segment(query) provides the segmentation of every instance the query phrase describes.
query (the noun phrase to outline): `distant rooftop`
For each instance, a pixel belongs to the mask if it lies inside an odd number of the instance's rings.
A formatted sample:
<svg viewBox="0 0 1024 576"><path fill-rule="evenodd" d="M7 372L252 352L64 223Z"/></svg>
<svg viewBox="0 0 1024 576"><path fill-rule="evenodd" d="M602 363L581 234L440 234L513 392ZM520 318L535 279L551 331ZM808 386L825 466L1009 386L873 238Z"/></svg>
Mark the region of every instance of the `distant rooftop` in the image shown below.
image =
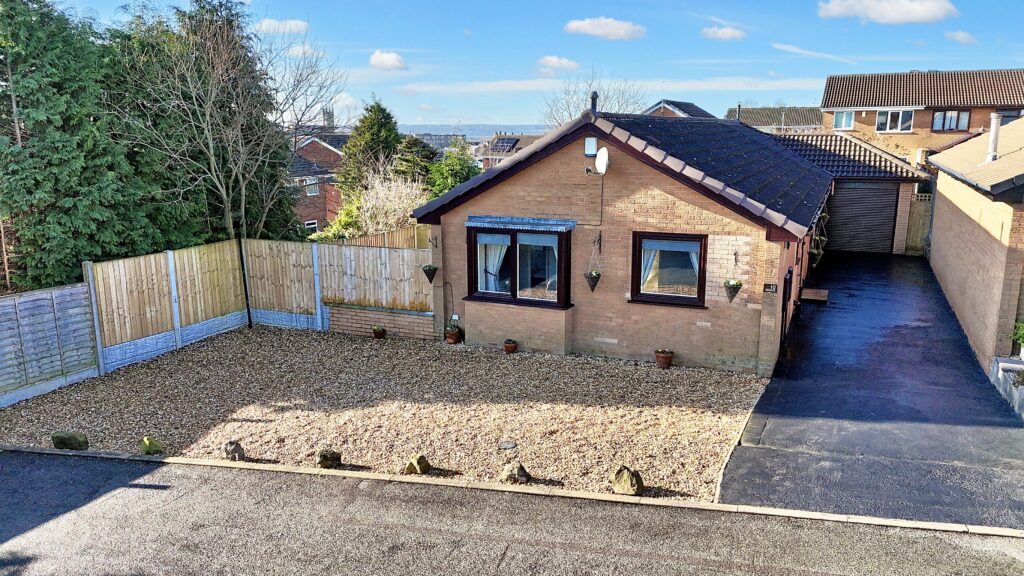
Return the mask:
<svg viewBox="0 0 1024 576"><path fill-rule="evenodd" d="M811 127L822 127L822 116L821 109L817 107L749 107L739 106L740 121L748 125L759 128L770 127L800 127L804 128ZM728 108L725 119L730 120L737 120L737 107Z"/></svg>
<svg viewBox="0 0 1024 576"><path fill-rule="evenodd" d="M916 71L895 73L839 75L828 76L821 107L825 109L844 108L861 108L910 106L915 107L950 107L1009 106L1024 107L1024 69L1002 69L1004 70Z"/></svg>
<svg viewBox="0 0 1024 576"><path fill-rule="evenodd" d="M986 132L930 157L927 162L975 187L992 194L998 194L1013 188L1024 186L1024 121L1016 120L1001 127L998 134L997 157L993 162L986 162L990 133Z"/></svg>
<svg viewBox="0 0 1024 576"><path fill-rule="evenodd" d="M810 133L806 134L771 134L776 141L838 178L873 178L926 179L928 175L915 169L905 162L867 143L843 134L831 133Z"/></svg>
<svg viewBox="0 0 1024 576"><path fill-rule="evenodd" d="M714 115L691 102L675 100L663 99L645 110L642 114L650 114L662 107L664 107L684 117L709 118L716 118Z"/></svg>

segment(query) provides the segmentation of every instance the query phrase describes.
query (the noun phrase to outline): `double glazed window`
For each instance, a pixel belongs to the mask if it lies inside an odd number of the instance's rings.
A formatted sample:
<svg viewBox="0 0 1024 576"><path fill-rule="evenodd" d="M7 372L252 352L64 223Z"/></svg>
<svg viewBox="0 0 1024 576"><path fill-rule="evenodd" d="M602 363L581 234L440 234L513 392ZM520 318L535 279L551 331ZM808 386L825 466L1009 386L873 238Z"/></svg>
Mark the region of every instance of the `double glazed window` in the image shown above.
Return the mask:
<svg viewBox="0 0 1024 576"><path fill-rule="evenodd" d="M937 111L933 113L932 131L968 131L970 120L970 111L954 111Z"/></svg>
<svg viewBox="0 0 1024 576"><path fill-rule="evenodd" d="M876 119L876 132L912 132L914 111L910 110L889 110L887 111L878 111Z"/></svg>
<svg viewBox="0 0 1024 576"><path fill-rule="evenodd" d="M486 300L507 301L524 304L568 307L569 232L496 230L471 229L469 233L470 249L470 298Z"/></svg>
<svg viewBox="0 0 1024 576"><path fill-rule="evenodd" d="M833 128L836 130L850 130L853 128L855 111L838 111L834 113Z"/></svg>
<svg viewBox="0 0 1024 576"><path fill-rule="evenodd" d="M633 239L632 274L632 301L698 306L703 306L704 300L707 236L693 235L634 232Z"/></svg>

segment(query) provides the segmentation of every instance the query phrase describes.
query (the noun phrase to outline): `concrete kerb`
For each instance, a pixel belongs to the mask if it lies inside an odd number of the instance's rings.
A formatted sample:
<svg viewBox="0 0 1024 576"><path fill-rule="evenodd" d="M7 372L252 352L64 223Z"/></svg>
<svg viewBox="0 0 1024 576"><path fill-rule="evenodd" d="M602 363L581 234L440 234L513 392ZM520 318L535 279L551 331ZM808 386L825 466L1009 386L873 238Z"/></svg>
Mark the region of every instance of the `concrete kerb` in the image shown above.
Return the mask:
<svg viewBox="0 0 1024 576"><path fill-rule="evenodd" d="M1024 530L1000 527L979 526L963 524L920 521L753 506L660 499L648 497L595 493L538 486L496 484L437 477L312 468L277 464L177 457L146 456L104 451L80 451L0 445L0 452L4 451L140 462L161 464L214 467L321 476L330 476L384 482L397 482L522 494L670 508L757 515L853 524L863 524L884 527L958 533L1024 539Z"/></svg>

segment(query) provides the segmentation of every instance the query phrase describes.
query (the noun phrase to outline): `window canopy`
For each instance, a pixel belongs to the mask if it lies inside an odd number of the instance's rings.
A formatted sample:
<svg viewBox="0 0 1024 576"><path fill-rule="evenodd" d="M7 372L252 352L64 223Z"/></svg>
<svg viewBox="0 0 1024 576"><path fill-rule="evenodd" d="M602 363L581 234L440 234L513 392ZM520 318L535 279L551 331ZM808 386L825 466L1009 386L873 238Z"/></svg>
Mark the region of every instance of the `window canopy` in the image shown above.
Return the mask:
<svg viewBox="0 0 1024 576"><path fill-rule="evenodd" d="M477 228L532 231L541 232L566 232L575 228L576 222L571 220L519 217L479 216L468 216L465 226L469 228Z"/></svg>

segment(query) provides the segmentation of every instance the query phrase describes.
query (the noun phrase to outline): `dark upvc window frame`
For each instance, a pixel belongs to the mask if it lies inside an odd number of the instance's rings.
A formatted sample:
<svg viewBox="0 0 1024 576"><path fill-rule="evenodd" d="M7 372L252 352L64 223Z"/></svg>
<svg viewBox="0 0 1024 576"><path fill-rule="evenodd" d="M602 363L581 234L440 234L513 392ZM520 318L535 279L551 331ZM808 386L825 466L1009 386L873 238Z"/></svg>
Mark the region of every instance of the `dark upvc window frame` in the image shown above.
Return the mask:
<svg viewBox="0 0 1024 576"><path fill-rule="evenodd" d="M970 130L970 125L971 109L942 109L940 110L933 110L932 115L932 119L931 130L934 132L943 132L947 133L952 132L966 132ZM957 127L952 129L945 128L949 113L957 113ZM942 114L942 127L938 129L935 128L935 118L937 114ZM959 128L960 118L966 113L967 121L967 127L963 129Z"/></svg>
<svg viewBox="0 0 1024 576"><path fill-rule="evenodd" d="M467 261L468 295L463 300L500 303L515 305L559 309L567 309L572 307L571 298L571 231L556 231L540 229L512 229L473 227L467 229ZM519 264L519 248L518 233L554 235L558 237L557 255L558 259L556 300L547 300L524 298L518 296ZM509 251L513 254L515 259L510 281L510 294L479 291L477 269L478 257L477 234L501 234L510 236Z"/></svg>
<svg viewBox="0 0 1024 576"><path fill-rule="evenodd" d="M705 308L705 297L708 243L708 235L634 231L632 237L631 276L631 303L639 303L665 305L698 308ZM641 292L641 274L642 244L644 240L663 240L693 242L699 243L700 247L698 278L698 293L696 297L648 293Z"/></svg>

